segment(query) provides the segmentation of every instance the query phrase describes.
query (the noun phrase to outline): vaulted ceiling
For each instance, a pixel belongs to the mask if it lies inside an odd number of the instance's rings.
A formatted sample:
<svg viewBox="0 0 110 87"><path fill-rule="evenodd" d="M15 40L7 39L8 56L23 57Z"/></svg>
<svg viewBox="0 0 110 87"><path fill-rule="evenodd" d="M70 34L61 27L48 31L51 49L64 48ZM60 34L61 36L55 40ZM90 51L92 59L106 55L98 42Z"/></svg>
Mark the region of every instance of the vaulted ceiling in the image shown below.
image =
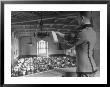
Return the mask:
<svg viewBox="0 0 110 87"><path fill-rule="evenodd" d="M80 14L79 12L69 11L12 11L11 14L11 27L12 31L21 33L26 32L37 32L42 30L43 31L49 31L47 32L54 31L59 31L63 33L71 33L72 31L76 31L80 24ZM42 24L41 21L41 17L42 19Z"/></svg>

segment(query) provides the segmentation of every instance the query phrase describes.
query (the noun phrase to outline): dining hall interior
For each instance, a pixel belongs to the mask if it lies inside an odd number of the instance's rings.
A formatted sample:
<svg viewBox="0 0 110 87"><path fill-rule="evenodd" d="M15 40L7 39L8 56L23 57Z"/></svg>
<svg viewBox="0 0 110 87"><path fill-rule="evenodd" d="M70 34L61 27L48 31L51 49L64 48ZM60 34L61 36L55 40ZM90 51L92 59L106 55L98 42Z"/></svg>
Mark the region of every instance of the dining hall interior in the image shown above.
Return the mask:
<svg viewBox="0 0 110 87"><path fill-rule="evenodd" d="M100 11L12 11L11 14L11 77L77 77L77 67L83 63L77 63L77 62L79 58L77 55L76 46L77 40L81 39L76 36L80 31L82 20L82 16L85 16L89 18L94 31L96 32L96 41L95 45L93 49L93 53L92 55L96 65L97 69L97 71L94 77L100 76Z"/></svg>

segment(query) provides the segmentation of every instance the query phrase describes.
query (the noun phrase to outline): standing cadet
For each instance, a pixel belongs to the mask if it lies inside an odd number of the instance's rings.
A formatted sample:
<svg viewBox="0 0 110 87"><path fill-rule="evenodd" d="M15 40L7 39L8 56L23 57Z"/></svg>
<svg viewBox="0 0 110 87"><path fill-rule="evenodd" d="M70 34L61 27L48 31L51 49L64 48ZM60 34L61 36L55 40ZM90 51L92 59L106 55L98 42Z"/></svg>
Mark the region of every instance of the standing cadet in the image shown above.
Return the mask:
<svg viewBox="0 0 110 87"><path fill-rule="evenodd" d="M78 34L78 38L80 39L76 42L76 47L77 61L77 76L80 77L89 77L94 76L94 74L97 70L95 62L93 58L93 49L95 45L96 41L96 32L93 30L90 20L91 19L85 16L82 16L82 21L83 25L81 26L83 26L81 30Z"/></svg>

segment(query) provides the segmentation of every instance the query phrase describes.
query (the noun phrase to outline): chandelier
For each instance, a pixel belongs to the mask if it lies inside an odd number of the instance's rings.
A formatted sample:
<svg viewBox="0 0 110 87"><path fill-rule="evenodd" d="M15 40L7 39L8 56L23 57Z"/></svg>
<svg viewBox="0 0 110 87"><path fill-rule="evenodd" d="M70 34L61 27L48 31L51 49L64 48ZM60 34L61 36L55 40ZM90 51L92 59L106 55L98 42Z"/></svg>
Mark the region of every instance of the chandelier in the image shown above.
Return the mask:
<svg viewBox="0 0 110 87"><path fill-rule="evenodd" d="M43 31L43 24L42 15L42 11L41 13L41 19L39 24L40 26L40 30L41 31L37 32L37 37L40 38L46 38L44 37L49 36L49 33L47 31Z"/></svg>

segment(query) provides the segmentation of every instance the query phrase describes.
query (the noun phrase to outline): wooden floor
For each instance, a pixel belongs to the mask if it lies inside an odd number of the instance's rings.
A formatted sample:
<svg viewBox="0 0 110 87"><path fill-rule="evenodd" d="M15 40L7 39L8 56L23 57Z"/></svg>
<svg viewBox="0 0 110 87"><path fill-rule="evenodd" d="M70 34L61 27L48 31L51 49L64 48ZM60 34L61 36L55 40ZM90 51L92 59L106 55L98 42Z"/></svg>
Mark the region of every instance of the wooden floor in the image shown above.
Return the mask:
<svg viewBox="0 0 110 87"><path fill-rule="evenodd" d="M65 72L75 72L76 71L76 67L71 67L73 68L63 68L51 70L42 72L29 75L23 76L24 77L62 77L62 74Z"/></svg>
<svg viewBox="0 0 110 87"><path fill-rule="evenodd" d="M48 71L38 73L25 76L23 77L61 77L63 75L60 73L55 72L52 70Z"/></svg>
<svg viewBox="0 0 110 87"><path fill-rule="evenodd" d="M76 67L71 67L73 68L63 68L51 70L43 72L33 74L24 76L22 77L63 77L61 76L65 73L63 72L74 72L74 76L71 77L77 77L76 72L75 74L76 70ZM95 76L95 77L99 77L100 75L100 71L98 71Z"/></svg>

